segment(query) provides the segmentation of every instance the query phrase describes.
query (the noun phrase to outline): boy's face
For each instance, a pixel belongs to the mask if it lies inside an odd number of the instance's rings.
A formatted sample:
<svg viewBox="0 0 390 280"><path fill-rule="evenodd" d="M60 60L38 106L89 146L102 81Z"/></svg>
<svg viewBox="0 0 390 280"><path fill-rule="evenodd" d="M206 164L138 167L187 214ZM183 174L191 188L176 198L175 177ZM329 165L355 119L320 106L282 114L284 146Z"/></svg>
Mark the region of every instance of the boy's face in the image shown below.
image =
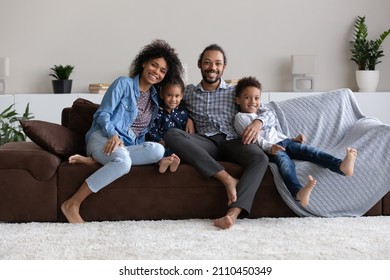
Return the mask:
<svg viewBox="0 0 390 280"><path fill-rule="evenodd" d="M261 105L261 92L258 88L251 86L248 87L244 88L240 96L236 98L236 102L240 107L240 111L244 113L256 113L260 107Z"/></svg>
<svg viewBox="0 0 390 280"><path fill-rule="evenodd" d="M165 106L164 108L169 112L178 107L183 97L183 94L181 90L181 86L169 84L164 87L164 88L160 96L164 102Z"/></svg>

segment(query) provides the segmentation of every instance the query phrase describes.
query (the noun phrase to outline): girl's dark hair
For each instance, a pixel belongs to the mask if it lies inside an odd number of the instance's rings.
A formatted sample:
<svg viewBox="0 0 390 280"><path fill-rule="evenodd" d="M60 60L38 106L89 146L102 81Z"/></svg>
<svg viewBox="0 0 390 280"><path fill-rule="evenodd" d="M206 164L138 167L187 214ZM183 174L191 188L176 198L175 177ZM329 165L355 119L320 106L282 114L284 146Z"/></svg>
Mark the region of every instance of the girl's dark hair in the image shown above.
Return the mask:
<svg viewBox="0 0 390 280"><path fill-rule="evenodd" d="M143 47L136 57L134 59L130 67L129 74L130 77L134 77L137 75L142 73L143 69L143 64L151 59L161 58L165 59L168 67L167 72L162 82L166 79L172 79L172 77L179 76L179 77L183 76L184 70L183 66L175 51L166 41L162 40L154 40L149 44Z"/></svg>
<svg viewBox="0 0 390 280"><path fill-rule="evenodd" d="M173 76L169 78L164 80L164 81L161 85L161 90L164 91L165 87L168 85L176 85L180 87L182 93L184 93L185 87L185 85L183 79L179 76Z"/></svg>
<svg viewBox="0 0 390 280"><path fill-rule="evenodd" d="M262 86L260 82L254 77L250 76L242 78L238 81L238 82L235 88L236 96L236 97L240 97L241 94L243 90L247 87L255 87L259 89L260 91L262 90Z"/></svg>
<svg viewBox="0 0 390 280"><path fill-rule="evenodd" d="M199 58L198 63L202 63L201 62L206 51L211 51L209 50L217 51L221 52L223 55L224 62L225 66L227 63L227 59L224 50L219 45L215 44L210 44L212 45L207 46L200 55Z"/></svg>

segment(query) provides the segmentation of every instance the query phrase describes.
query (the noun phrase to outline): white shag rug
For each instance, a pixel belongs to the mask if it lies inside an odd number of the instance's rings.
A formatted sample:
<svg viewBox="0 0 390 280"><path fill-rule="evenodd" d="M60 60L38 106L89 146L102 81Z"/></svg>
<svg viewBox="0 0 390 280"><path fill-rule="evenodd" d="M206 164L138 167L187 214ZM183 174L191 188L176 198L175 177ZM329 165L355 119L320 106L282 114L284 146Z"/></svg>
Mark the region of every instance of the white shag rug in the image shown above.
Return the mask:
<svg viewBox="0 0 390 280"><path fill-rule="evenodd" d="M63 223L0 223L0 259L5 260L195 260L384 260L390 259L390 216L380 216L376 217L343 218L280 218L240 219L230 230L220 230L214 227L211 220L185 220L94 222L78 225Z"/></svg>

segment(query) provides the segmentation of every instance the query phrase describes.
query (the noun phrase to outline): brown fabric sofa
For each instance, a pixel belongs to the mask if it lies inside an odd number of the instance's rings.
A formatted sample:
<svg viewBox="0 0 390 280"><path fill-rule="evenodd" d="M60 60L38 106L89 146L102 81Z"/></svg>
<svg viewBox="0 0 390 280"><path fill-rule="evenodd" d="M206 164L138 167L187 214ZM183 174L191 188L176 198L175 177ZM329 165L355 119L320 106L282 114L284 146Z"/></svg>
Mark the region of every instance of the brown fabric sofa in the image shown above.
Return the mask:
<svg viewBox="0 0 390 280"><path fill-rule="evenodd" d="M13 222L61 222L66 221L59 206L74 193L88 176L97 170L100 166L72 165L67 163L68 156L75 153L83 153L85 131L90 127L92 116L98 105L82 99L77 99L71 108L64 108L62 115L62 126L41 121L27 121L22 123L25 132L33 142L14 142L0 146L0 221ZM223 216L227 210L227 198L224 186L216 179L205 179L190 165L182 162L176 173L159 174L156 165L133 166L130 172L97 193L87 198L80 209L81 215L86 221L145 220L202 218L213 219ZM257 192L249 218L270 217L292 217L297 215L284 203L275 187L271 171L268 169ZM390 195L388 194L365 214L367 215L390 215ZM228 162L222 162L228 172L239 178L242 171L241 166Z"/></svg>

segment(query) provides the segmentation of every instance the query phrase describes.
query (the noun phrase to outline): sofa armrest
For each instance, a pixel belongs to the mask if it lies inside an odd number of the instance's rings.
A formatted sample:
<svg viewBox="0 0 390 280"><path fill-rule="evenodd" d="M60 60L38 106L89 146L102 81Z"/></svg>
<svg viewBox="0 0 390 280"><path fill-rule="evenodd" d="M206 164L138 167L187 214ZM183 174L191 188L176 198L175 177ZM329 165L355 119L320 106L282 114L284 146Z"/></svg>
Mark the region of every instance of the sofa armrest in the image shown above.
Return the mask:
<svg viewBox="0 0 390 280"><path fill-rule="evenodd" d="M61 162L61 158L49 152L44 150L36 144L32 142L11 142L0 146L0 169L20 169L27 170L36 180L40 180L42 181L47 180L53 176L56 172L58 167Z"/></svg>

